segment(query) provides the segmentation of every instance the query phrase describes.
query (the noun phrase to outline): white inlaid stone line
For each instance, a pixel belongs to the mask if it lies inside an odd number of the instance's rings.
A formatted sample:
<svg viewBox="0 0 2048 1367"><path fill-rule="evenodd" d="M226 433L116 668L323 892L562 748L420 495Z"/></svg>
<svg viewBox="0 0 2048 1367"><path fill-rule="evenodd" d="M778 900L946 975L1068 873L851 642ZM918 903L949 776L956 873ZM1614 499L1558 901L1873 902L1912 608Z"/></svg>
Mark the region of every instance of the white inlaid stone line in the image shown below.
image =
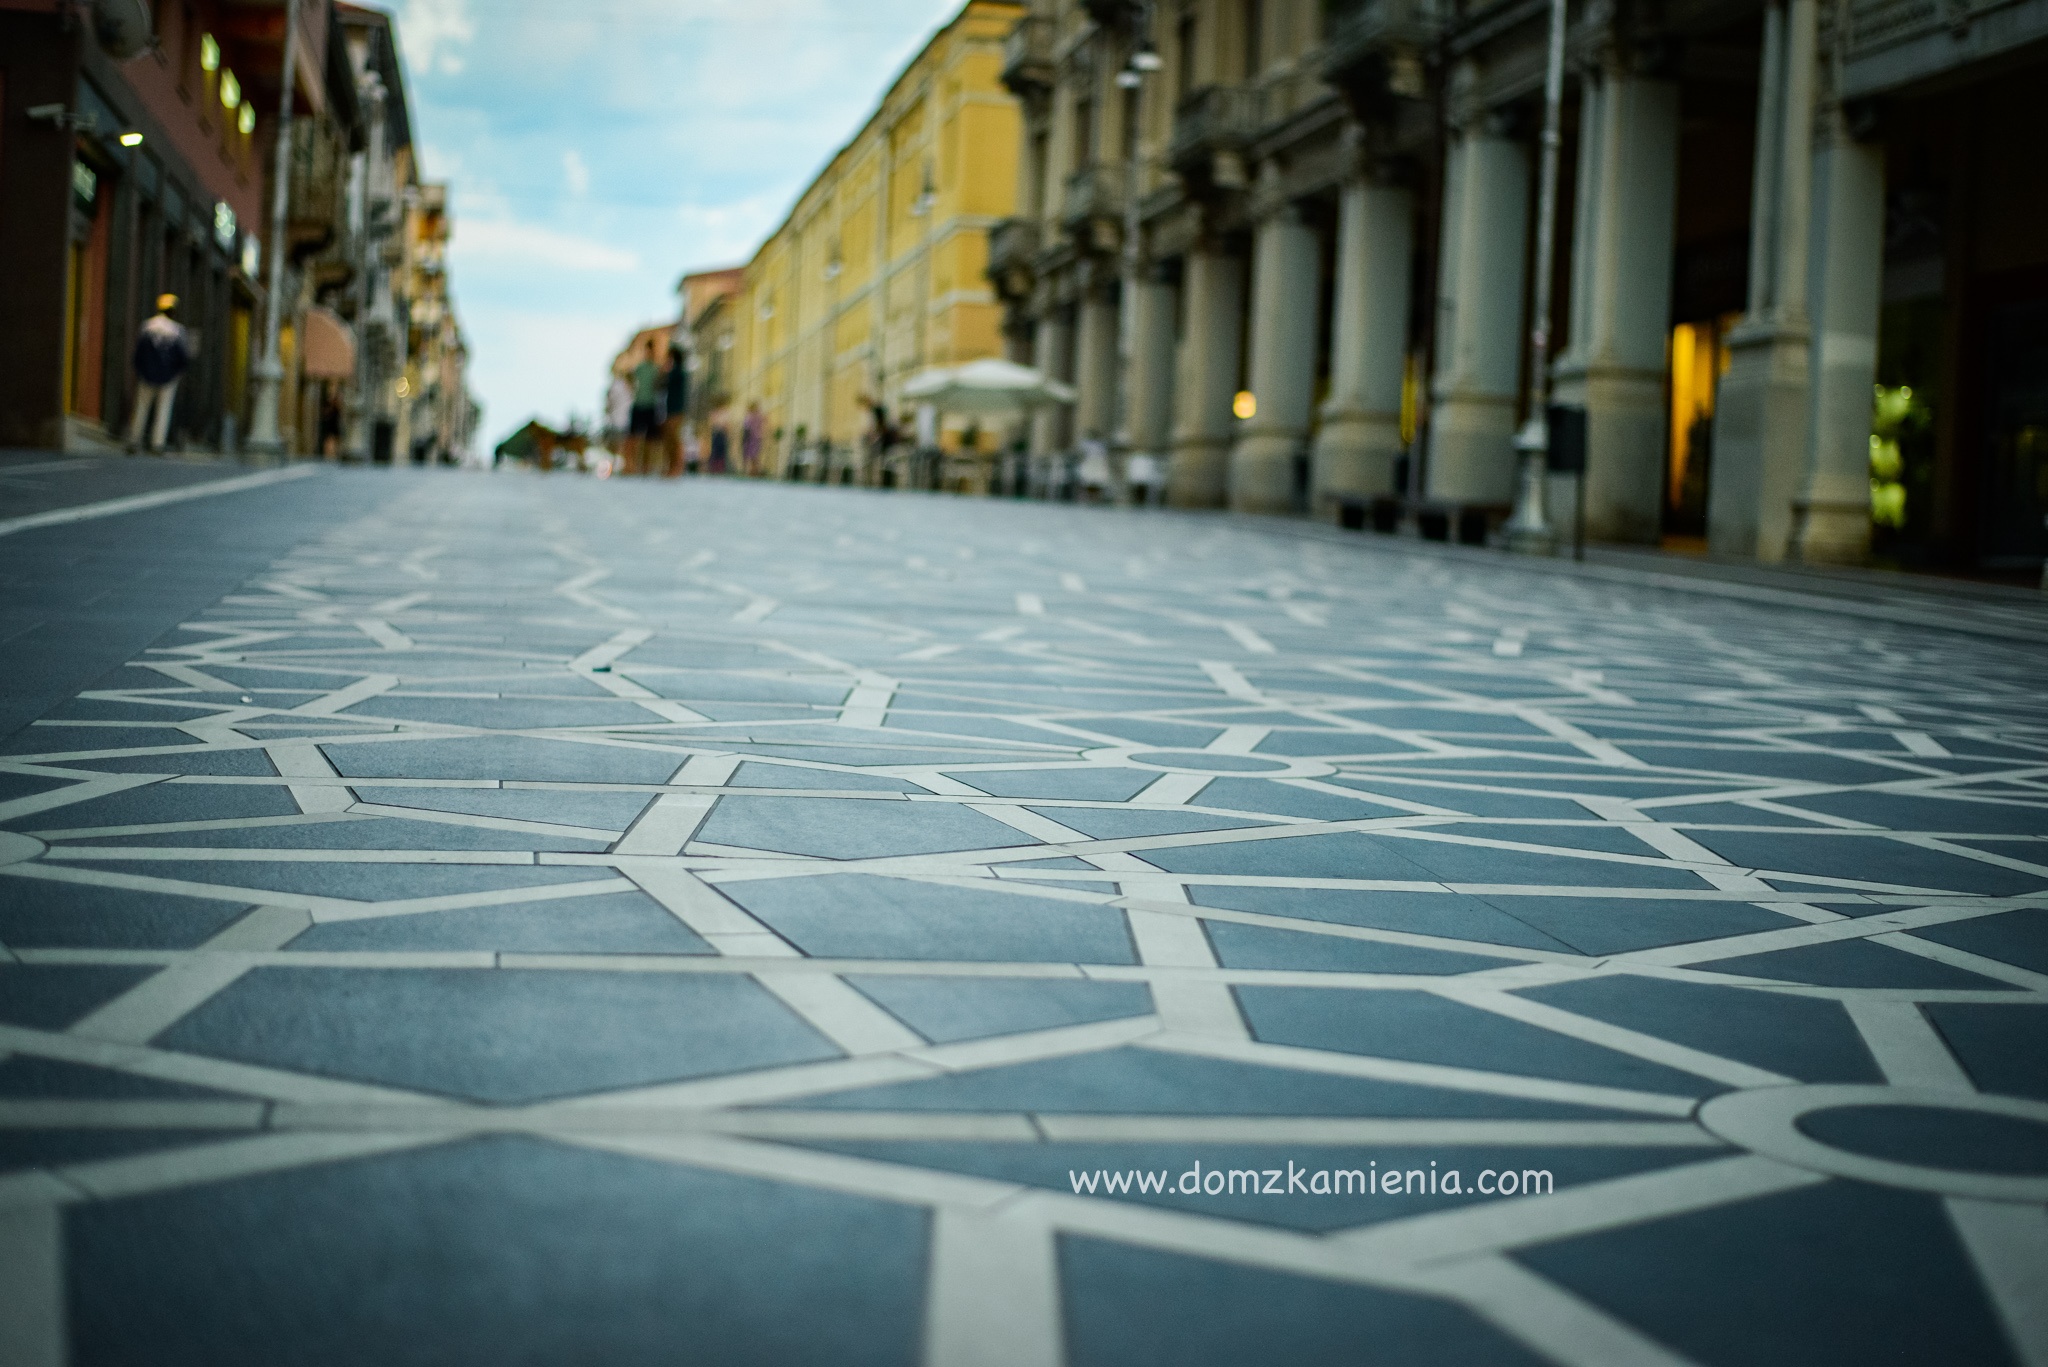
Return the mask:
<svg viewBox="0 0 2048 1367"><path fill-rule="evenodd" d="M766 972L754 975L757 981L821 1034L851 1056L878 1054L919 1048L927 1042L892 1015L840 978L813 973L794 974Z"/></svg>
<svg viewBox="0 0 2048 1367"><path fill-rule="evenodd" d="M1277 654L1276 647L1256 630L1240 622L1227 621L1220 624L1221 628L1246 651L1253 654L1266 655Z"/></svg>
<svg viewBox="0 0 2048 1367"><path fill-rule="evenodd" d="M1974 1094L1974 1085L1937 1030L1917 1005L1908 1001L1881 1001L1851 998L1841 1003L1871 1056L1889 1082L1898 1086Z"/></svg>
<svg viewBox="0 0 2048 1367"><path fill-rule="evenodd" d="M623 855L676 855L683 852L718 800L716 795L668 793L658 797L641 815L613 848L615 853Z"/></svg>
<svg viewBox="0 0 2048 1367"><path fill-rule="evenodd" d="M935 1210L932 1226L923 1353L924 1367L1060 1367L1067 1361L1053 1229L1023 1213L965 1211L951 1206Z"/></svg>
<svg viewBox="0 0 2048 1367"><path fill-rule="evenodd" d="M621 871L720 954L744 957L798 957L799 951L773 930L704 882L698 875L668 860L636 859L621 865Z"/></svg>
<svg viewBox="0 0 2048 1367"><path fill-rule="evenodd" d="M2041 1289L2048 1284L2048 1211L2038 1206L1946 1196L1944 1208L1984 1286L2011 1345L2024 1367L2048 1367L2048 1297Z"/></svg>
<svg viewBox="0 0 2048 1367"><path fill-rule="evenodd" d="M318 743L306 740L270 742L262 747L279 774L286 779L312 779L325 781L311 784L290 784L289 791L302 812L309 814L344 813L356 802L353 793L339 782L341 778Z"/></svg>

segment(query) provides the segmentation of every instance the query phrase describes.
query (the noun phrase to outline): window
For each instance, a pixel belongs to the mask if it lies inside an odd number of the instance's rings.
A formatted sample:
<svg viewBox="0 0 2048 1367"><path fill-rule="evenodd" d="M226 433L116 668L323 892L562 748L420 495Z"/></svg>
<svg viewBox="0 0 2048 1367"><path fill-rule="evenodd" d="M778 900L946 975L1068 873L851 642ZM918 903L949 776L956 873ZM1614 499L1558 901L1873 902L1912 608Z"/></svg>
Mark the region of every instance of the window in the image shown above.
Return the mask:
<svg viewBox="0 0 2048 1367"><path fill-rule="evenodd" d="M1248 81L1259 75L1265 68L1263 45L1265 17L1263 0L1242 0L1244 76Z"/></svg>
<svg viewBox="0 0 2048 1367"><path fill-rule="evenodd" d="M1076 169L1092 164L1094 157L1093 102L1083 96L1074 102L1072 135L1073 163Z"/></svg>

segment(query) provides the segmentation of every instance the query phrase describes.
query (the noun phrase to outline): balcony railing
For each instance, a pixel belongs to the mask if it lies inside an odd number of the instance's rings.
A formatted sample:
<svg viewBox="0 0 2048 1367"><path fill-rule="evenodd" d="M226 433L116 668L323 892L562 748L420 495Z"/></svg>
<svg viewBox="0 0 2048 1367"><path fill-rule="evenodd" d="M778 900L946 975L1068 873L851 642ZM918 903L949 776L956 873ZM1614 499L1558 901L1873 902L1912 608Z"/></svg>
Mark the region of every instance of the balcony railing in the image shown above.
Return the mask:
<svg viewBox="0 0 2048 1367"><path fill-rule="evenodd" d="M1007 303L1019 302L1030 294L1035 280L1034 261L1040 242L1039 224L1035 219L1009 218L998 222L990 229L986 275L999 298Z"/></svg>
<svg viewBox="0 0 2048 1367"><path fill-rule="evenodd" d="M2018 0L1848 0L1841 93L1849 98L1877 93L2048 38L2048 8Z"/></svg>
<svg viewBox="0 0 2048 1367"><path fill-rule="evenodd" d="M1135 20L1141 8L1137 0L1082 0L1082 7L1097 24L1107 28L1123 27Z"/></svg>
<svg viewBox="0 0 2048 1367"><path fill-rule="evenodd" d="M1217 154L1240 152L1250 136L1253 111L1249 90L1237 85L1210 85L1194 90L1182 100L1176 110L1169 146L1169 159L1182 174L1206 179Z"/></svg>
<svg viewBox="0 0 2048 1367"><path fill-rule="evenodd" d="M991 274L1020 268L1029 269L1038 250L1040 239L1039 224L1035 219L1013 218L1002 219L989 230L988 267Z"/></svg>
<svg viewBox="0 0 2048 1367"><path fill-rule="evenodd" d="M1056 74L1052 56L1054 35L1052 21L1045 16L1029 15L1019 20L1005 40L1002 82L1020 99L1052 89Z"/></svg>
<svg viewBox="0 0 2048 1367"><path fill-rule="evenodd" d="M290 237L301 250L318 250L334 243L344 232L347 221L347 193L349 177L349 154L345 144L322 119L295 120L292 126L288 210Z"/></svg>
<svg viewBox="0 0 2048 1367"><path fill-rule="evenodd" d="M1328 9L1321 69L1325 79L1344 84L1373 83L1393 93L1412 98L1422 95L1419 85L1420 54L1435 39L1435 26L1424 0L1336 0Z"/></svg>
<svg viewBox="0 0 2048 1367"><path fill-rule="evenodd" d="M1092 164L1074 172L1066 182L1063 219L1070 228L1079 228L1095 221L1116 222L1123 213L1124 168L1106 164Z"/></svg>

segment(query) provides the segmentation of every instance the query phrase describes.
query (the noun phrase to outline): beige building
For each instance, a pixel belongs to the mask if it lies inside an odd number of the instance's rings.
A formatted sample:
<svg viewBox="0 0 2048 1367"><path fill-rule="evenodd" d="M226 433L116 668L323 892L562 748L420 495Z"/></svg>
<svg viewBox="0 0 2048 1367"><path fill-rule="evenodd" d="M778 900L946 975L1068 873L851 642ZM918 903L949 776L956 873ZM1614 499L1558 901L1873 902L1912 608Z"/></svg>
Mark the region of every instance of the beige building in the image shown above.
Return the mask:
<svg viewBox="0 0 2048 1367"><path fill-rule="evenodd" d="M856 136L837 153L746 267L741 291L729 304L731 399L737 413L758 402L766 417L768 472L821 478L882 480L885 469L864 454L872 402L896 412L902 383L923 369L1002 354L1001 309L986 278L988 228L1013 211L1019 138L1017 103L1001 85L1004 40L1025 8L1008 0L970 0L909 63Z"/></svg>
<svg viewBox="0 0 2048 1367"><path fill-rule="evenodd" d="M1586 413L1585 530L1596 539L1699 545L1742 556L1951 564L2025 571L2048 547L2048 173L2025 129L2039 121L2030 90L2048 70L2048 10L2007 0L1962 0L1942 10L1884 0L1603 0L1570 6L1552 340L1554 401ZM1005 298L1015 354L1078 386L1078 410L1037 422L1035 458L1051 468L1088 429L1114 434L1120 452L1168 456L1175 501L1393 522L1408 516L1430 534L1484 537L1518 496L1516 433L1528 419L1529 337L1547 7L1454 0L1037 0L1009 39L1004 78L1025 102L1018 216L995 231L989 277ZM1559 473L1547 479L1550 520L1568 534L1577 490Z"/></svg>

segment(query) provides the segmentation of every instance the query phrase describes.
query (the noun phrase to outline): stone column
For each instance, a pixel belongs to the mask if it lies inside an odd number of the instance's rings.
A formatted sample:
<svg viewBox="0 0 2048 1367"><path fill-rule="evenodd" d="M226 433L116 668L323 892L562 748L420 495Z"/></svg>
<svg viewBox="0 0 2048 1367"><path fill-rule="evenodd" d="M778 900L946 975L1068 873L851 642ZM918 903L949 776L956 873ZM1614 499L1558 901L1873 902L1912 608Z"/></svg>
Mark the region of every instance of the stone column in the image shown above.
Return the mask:
<svg viewBox="0 0 2048 1367"><path fill-rule="evenodd" d="M1133 290L1130 353L1126 378L1128 391L1119 443L1128 454L1149 454L1164 463L1169 444L1174 392L1174 329L1178 289L1157 268L1141 272Z"/></svg>
<svg viewBox="0 0 2048 1367"><path fill-rule="evenodd" d="M1333 517L1342 499L1366 499L1393 492L1395 462L1401 452L1400 416L1408 327L1413 229L1413 199L1409 189L1366 179L1348 185L1341 196L1331 393L1322 410L1322 423L1314 451L1312 487L1317 515Z"/></svg>
<svg viewBox="0 0 2048 1367"><path fill-rule="evenodd" d="M1175 392L1169 500L1176 507L1217 507L1226 502L1229 451L1234 422L1232 407L1241 363L1244 262L1212 245L1189 251L1184 270L1185 316Z"/></svg>
<svg viewBox="0 0 2048 1367"><path fill-rule="evenodd" d="M1809 428L1809 329L1806 300L1817 0L1776 0L1765 13L1755 164L1748 306L1743 321L1729 334L1730 363L1717 392L1709 505L1709 547L1717 553L1781 560L1791 545L1792 503L1801 486Z"/></svg>
<svg viewBox="0 0 2048 1367"><path fill-rule="evenodd" d="M1448 169L1438 307L1439 329L1430 423L1427 488L1430 498L1510 503L1515 493L1516 457L1513 444L1524 326L1525 240L1528 227L1529 168L1525 148L1489 126L1476 125L1463 130L1455 139Z"/></svg>
<svg viewBox="0 0 2048 1367"><path fill-rule="evenodd" d="M1037 366L1044 375L1055 380L1067 380L1072 368L1072 326L1061 313L1054 311L1037 320L1033 348ZM1030 453L1035 470L1041 468L1056 453L1064 450L1068 442L1070 410L1063 406L1047 406L1037 410L1032 420Z"/></svg>
<svg viewBox="0 0 2048 1367"><path fill-rule="evenodd" d="M1557 401L1587 410L1586 535L1597 540L1655 543L1661 534L1668 409L1666 389L1679 135L1678 85L1618 71L1589 74L1582 124L1581 181L1573 245L1573 305L1570 347L1553 368ZM1564 534L1574 507L1566 500Z"/></svg>
<svg viewBox="0 0 2048 1367"><path fill-rule="evenodd" d="M1307 437L1312 414L1319 277L1317 237L1293 205L1284 205L1259 222L1256 232L1250 349L1250 388L1257 405L1254 415L1244 422L1230 458L1229 484L1230 506L1236 511L1282 513L1294 508L1295 462Z"/></svg>
<svg viewBox="0 0 2048 1367"><path fill-rule="evenodd" d="M1114 433L1118 376L1118 304L1112 287L1090 287L1082 294L1075 331L1075 386L1078 394L1074 412L1074 434L1078 439L1093 435L1107 441Z"/></svg>
<svg viewBox="0 0 2048 1367"><path fill-rule="evenodd" d="M1884 159L1881 147L1852 140L1835 114L1833 130L1816 155L1814 239L1818 255L1814 272L1811 442L1803 487L1793 508L1793 554L1804 561L1855 563L1867 558L1870 541L1869 453L1883 267Z"/></svg>

